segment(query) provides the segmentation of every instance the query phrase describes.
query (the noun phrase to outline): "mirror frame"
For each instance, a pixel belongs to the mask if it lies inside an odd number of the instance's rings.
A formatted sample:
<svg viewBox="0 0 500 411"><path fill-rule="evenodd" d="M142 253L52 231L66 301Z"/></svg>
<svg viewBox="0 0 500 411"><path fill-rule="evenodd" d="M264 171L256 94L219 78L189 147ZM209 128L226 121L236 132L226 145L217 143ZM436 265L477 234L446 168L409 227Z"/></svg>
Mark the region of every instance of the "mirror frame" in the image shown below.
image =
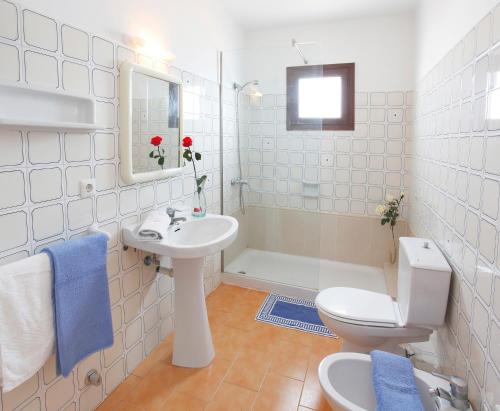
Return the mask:
<svg viewBox="0 0 500 411"><path fill-rule="evenodd" d="M184 159L182 157L181 142L183 135L183 88L182 81L177 77L133 63L125 62L120 65L120 74L119 89L120 93L119 104L119 144L121 177L126 184L131 184L144 182L172 177L181 174L185 165ZM179 89L179 167L161 170L138 173L133 173L132 144L132 116L133 102L132 104L133 76L134 73L140 73L155 78L177 84Z"/></svg>

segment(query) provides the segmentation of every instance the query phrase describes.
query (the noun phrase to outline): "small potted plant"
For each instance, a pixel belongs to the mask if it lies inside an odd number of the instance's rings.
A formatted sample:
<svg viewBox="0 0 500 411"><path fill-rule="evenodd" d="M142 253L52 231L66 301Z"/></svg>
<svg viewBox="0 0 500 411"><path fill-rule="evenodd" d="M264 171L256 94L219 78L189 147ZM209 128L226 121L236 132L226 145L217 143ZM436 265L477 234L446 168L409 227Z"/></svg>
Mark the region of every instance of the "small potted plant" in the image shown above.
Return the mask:
<svg viewBox="0 0 500 411"><path fill-rule="evenodd" d="M398 199L392 196L387 196L385 204L381 204L377 206L375 211L381 218L381 225L389 224L391 231L393 243L393 250L390 255L390 260L391 264L395 263L397 256L397 244L394 231L398 218L400 215L400 208L402 201L404 197L404 193L401 193Z"/></svg>
<svg viewBox="0 0 500 411"><path fill-rule="evenodd" d="M192 163L193 167L195 182L196 189L193 195L192 215L196 217L204 217L206 214L206 199L204 191L204 185L207 179L207 175L198 176L195 162L200 161L202 157L200 153L195 151L191 148L193 144L192 137L186 136L182 141L182 145L184 148L183 158L187 161Z"/></svg>
<svg viewBox="0 0 500 411"><path fill-rule="evenodd" d="M149 157L155 159L157 159L158 164L161 168L162 169L164 168L165 158L165 149L161 147L160 146L163 140L162 136L157 135L150 138L150 144L154 146L153 150L149 153Z"/></svg>

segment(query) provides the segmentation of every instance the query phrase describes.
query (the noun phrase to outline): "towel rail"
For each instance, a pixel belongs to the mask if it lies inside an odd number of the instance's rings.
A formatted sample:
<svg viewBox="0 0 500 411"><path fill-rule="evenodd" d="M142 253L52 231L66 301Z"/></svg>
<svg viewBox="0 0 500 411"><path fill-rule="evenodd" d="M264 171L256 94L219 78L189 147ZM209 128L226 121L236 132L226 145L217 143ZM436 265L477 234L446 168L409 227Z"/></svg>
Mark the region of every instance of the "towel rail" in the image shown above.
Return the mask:
<svg viewBox="0 0 500 411"><path fill-rule="evenodd" d="M89 227L88 226L87 233L90 234L104 234L107 238L108 242L111 238L111 235L107 232L103 230L99 229L98 225L96 224L94 224Z"/></svg>

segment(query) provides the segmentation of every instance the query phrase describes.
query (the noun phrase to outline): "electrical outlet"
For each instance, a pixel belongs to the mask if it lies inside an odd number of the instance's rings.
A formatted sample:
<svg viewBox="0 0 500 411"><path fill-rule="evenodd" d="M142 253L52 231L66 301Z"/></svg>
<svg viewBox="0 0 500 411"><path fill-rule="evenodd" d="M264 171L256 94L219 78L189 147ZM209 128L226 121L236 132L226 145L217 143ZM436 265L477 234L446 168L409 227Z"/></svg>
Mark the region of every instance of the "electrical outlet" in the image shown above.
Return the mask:
<svg viewBox="0 0 500 411"><path fill-rule="evenodd" d="M83 198L91 197L95 196L96 192L96 184L95 179L84 179L80 181L80 197Z"/></svg>

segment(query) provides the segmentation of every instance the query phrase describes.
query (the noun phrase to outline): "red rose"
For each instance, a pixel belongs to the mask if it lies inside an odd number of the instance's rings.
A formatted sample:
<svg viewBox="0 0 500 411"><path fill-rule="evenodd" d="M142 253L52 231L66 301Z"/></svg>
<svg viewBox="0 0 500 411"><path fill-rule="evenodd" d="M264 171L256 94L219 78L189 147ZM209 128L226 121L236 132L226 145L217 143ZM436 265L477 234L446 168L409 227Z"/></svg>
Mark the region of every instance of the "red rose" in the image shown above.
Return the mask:
<svg viewBox="0 0 500 411"><path fill-rule="evenodd" d="M191 147L192 145L192 138L188 136L186 136L182 141L182 146L186 148Z"/></svg>
<svg viewBox="0 0 500 411"><path fill-rule="evenodd" d="M159 146L162 142L163 138L160 136L155 136L151 138L150 143L155 146Z"/></svg>

